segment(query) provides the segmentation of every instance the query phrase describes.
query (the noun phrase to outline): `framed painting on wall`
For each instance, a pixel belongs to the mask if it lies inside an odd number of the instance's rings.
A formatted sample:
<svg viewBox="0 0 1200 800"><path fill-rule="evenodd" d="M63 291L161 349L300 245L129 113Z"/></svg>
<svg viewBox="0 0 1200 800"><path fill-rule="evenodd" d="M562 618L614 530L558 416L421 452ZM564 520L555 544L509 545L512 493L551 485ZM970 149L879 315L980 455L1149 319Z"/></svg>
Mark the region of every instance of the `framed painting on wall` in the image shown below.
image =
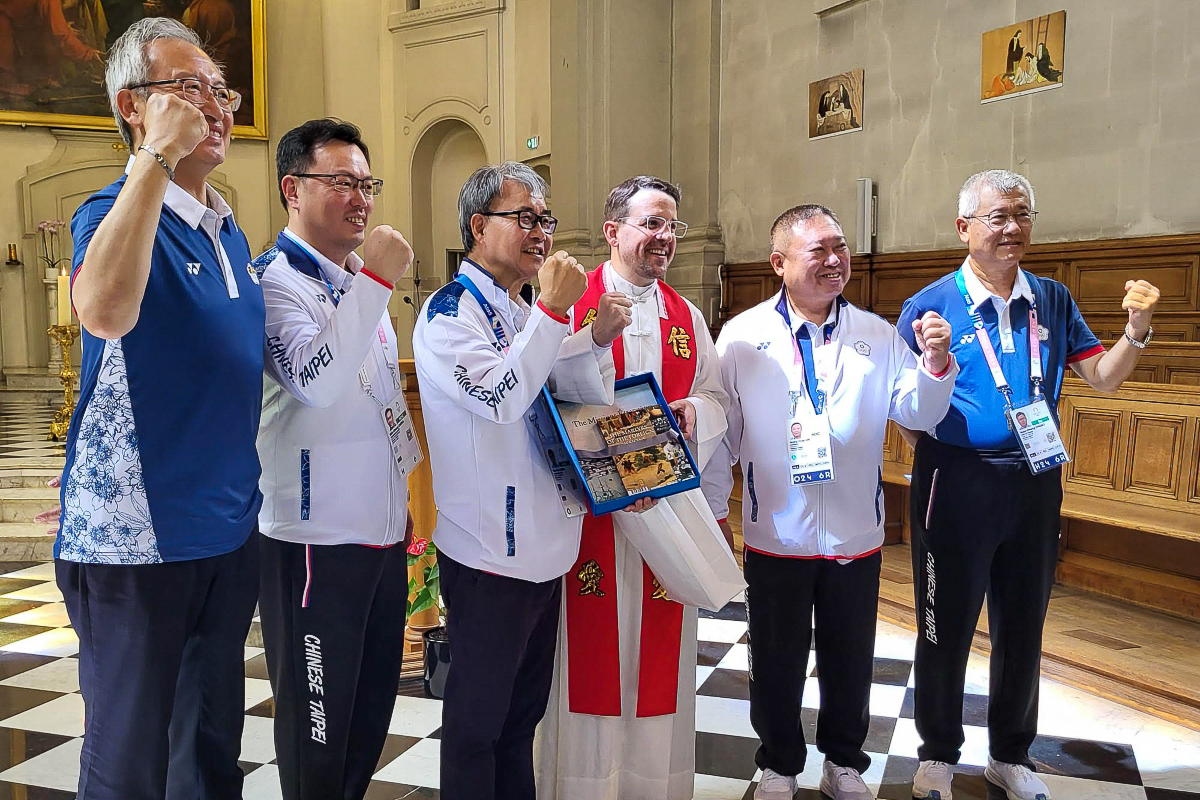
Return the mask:
<svg viewBox="0 0 1200 800"><path fill-rule="evenodd" d="M862 130L863 120L863 87L864 71L860 70L844 73L810 83L809 88L809 140Z"/></svg>
<svg viewBox="0 0 1200 800"><path fill-rule="evenodd" d="M1018 95L1061 87L1064 73L1065 10L986 32L982 36L981 65L981 102L986 103Z"/></svg>
<svg viewBox="0 0 1200 800"><path fill-rule="evenodd" d="M223 65L228 85L243 94L242 105L234 115L234 136L261 139L267 138L265 55L265 0L1 0L0 5L0 123L68 128L116 130L103 83L105 54L120 34L136 21L146 16L168 16L182 21L197 31L212 58Z"/></svg>

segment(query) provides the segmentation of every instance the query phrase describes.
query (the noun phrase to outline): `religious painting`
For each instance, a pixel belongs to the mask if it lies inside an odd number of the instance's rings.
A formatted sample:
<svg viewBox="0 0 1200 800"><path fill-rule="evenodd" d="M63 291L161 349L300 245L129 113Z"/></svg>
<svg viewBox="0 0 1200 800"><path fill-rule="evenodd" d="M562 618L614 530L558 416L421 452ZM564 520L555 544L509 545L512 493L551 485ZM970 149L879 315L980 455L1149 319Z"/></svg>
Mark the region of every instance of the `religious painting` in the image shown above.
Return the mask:
<svg viewBox="0 0 1200 800"><path fill-rule="evenodd" d="M234 113L234 136L266 139L265 0L0 0L0 123L86 129L115 129L104 85L105 55L120 34L136 21L146 16L166 16L182 21L198 33L208 53L224 68L228 86L243 94L242 106Z"/></svg>
<svg viewBox="0 0 1200 800"><path fill-rule="evenodd" d="M863 87L864 71L860 69L809 83L809 139L815 139L862 130L863 118Z"/></svg>
<svg viewBox="0 0 1200 800"><path fill-rule="evenodd" d="M981 66L981 102L986 103L1022 94L1061 87L1064 73L1065 10L986 32L982 36Z"/></svg>

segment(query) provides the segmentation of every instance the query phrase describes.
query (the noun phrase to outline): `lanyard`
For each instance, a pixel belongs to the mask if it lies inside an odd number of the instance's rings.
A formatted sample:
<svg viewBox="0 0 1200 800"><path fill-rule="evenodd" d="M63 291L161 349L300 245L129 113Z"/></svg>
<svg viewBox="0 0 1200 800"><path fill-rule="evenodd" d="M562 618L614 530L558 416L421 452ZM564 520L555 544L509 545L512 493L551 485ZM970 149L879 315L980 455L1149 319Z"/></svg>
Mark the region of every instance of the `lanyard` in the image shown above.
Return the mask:
<svg viewBox="0 0 1200 800"><path fill-rule="evenodd" d="M782 317L793 346L794 364L802 366L807 394L816 414L824 414L827 397L825 392L820 389L815 364L813 344L807 327L803 322L792 336L790 316L787 305L786 290L783 290L776 308ZM820 327L826 344L832 342L832 336L840 317L838 311L841 301L840 296L835 302L834 310L835 318L833 322Z"/></svg>
<svg viewBox="0 0 1200 800"><path fill-rule="evenodd" d="M973 308L973 304L961 271L955 273L956 282L976 331L976 339L982 348L996 387L1003 394L1007 407L1012 408L1012 391L1002 370L992 342L979 312ZM1029 322L1028 335L1030 351L1030 379L1032 390L1032 395L1035 399L1041 396L1041 387L1043 375L1036 310L1036 298L1029 300Z"/></svg>
<svg viewBox="0 0 1200 800"><path fill-rule="evenodd" d="M508 339L495 310L475 284L461 270L455 280L466 288L478 302L488 319L498 344L501 350L508 348Z"/></svg>
<svg viewBox="0 0 1200 800"><path fill-rule="evenodd" d="M337 307L344 292L337 290L312 255L303 246L281 231L277 239L277 247L284 252L288 259L288 263L301 274L321 280L329 290L333 306ZM398 391L401 387L397 366L388 356L386 345L386 335L380 325L376 330L382 352L382 360L391 374L394 389ZM359 371L359 380L364 392L382 407L383 403L374 393L364 364Z"/></svg>

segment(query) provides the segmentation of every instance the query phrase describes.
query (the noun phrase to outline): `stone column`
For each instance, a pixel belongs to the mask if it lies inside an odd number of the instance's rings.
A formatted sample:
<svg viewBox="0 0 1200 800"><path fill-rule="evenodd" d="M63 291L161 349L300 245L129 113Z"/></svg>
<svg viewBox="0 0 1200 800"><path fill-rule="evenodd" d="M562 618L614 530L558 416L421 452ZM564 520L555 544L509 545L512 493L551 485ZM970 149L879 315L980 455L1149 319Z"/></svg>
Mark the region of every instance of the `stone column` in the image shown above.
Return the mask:
<svg viewBox="0 0 1200 800"><path fill-rule="evenodd" d="M608 256L601 232L604 200L612 186L636 174L655 174L680 184L684 194L679 216L692 227L679 245L667 281L700 307L711 324L715 322L719 303L719 267L725 252L717 217L718 185L717 164L719 83L720 15L719 0L612 0L603 4L579 0L555 0L551 8L551 108L553 139L554 210L561 222L554 244L594 263Z"/></svg>

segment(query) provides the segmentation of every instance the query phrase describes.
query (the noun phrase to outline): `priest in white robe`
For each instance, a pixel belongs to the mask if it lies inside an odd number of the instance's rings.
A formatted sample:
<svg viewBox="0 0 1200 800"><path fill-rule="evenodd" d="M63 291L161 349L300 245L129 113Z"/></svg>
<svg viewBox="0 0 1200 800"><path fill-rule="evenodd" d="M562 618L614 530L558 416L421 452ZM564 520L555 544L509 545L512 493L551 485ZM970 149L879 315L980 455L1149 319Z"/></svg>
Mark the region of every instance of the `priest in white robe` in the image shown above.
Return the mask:
<svg viewBox="0 0 1200 800"><path fill-rule="evenodd" d="M671 504L682 503L710 515L699 488L660 502L641 500L633 509L587 520L579 562L564 578L564 602L555 679L550 701L534 745L539 800L687 800L693 796L695 765L695 724L697 609L668 600L637 550L621 532L622 520L638 512L649 525L680 525ZM606 201L604 231L611 250L610 259L589 274L589 289L573 310L572 325L576 329L593 323L598 308L614 304L626 309L632 320L612 347L619 378L651 371L678 421L699 468L703 469L725 433L728 399L722 385L715 348L700 311L662 281L687 226L677 219L679 188L652 176L637 176L614 188ZM594 560L601 566L601 594L583 591L582 566Z"/></svg>

